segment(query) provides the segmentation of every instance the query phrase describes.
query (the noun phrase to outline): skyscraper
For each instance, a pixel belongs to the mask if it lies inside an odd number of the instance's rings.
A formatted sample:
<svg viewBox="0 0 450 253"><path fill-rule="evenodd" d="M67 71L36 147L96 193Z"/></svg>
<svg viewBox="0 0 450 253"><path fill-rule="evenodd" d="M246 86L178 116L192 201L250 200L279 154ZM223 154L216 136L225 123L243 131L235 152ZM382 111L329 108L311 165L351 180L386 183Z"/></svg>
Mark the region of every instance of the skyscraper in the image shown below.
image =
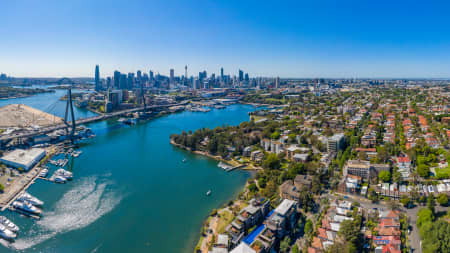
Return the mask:
<svg viewBox="0 0 450 253"><path fill-rule="evenodd" d="M153 81L154 77L154 75L153 70L152 72L150 69L149 74L150 81Z"/></svg>
<svg viewBox="0 0 450 253"><path fill-rule="evenodd" d="M243 81L244 77L244 73L240 68L239 70L239 79L237 80L242 81Z"/></svg>
<svg viewBox="0 0 450 253"><path fill-rule="evenodd" d="M170 69L170 81L169 79L170 83L174 83L174 69Z"/></svg>
<svg viewBox="0 0 450 253"><path fill-rule="evenodd" d="M220 71L220 75L222 81L224 77L223 66Z"/></svg>
<svg viewBox="0 0 450 253"><path fill-rule="evenodd" d="M95 89L96 91L100 91L101 87L100 82L99 65L96 65L95 70Z"/></svg>
<svg viewBox="0 0 450 253"><path fill-rule="evenodd" d="M244 78L247 83L249 81L249 77L248 73L245 73L245 78Z"/></svg>
<svg viewBox="0 0 450 253"><path fill-rule="evenodd" d="M127 89L127 75L125 74L120 74L119 81L119 88L122 89Z"/></svg>
<svg viewBox="0 0 450 253"><path fill-rule="evenodd" d="M115 89L119 89L120 87L120 78L121 74L120 72L116 70L115 72L114 70L114 87Z"/></svg>
<svg viewBox="0 0 450 253"><path fill-rule="evenodd" d="M280 85L280 79L278 76L275 80L275 88L277 88L278 89Z"/></svg>

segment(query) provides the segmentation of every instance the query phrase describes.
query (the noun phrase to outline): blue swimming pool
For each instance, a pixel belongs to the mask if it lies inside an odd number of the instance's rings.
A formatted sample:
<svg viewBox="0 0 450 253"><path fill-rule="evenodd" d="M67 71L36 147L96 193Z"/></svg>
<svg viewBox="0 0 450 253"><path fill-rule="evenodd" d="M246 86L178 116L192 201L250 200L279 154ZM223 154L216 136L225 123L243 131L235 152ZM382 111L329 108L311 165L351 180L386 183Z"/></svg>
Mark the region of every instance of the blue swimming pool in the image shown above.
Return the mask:
<svg viewBox="0 0 450 253"><path fill-rule="evenodd" d="M263 224L253 230L251 233L244 238L243 242L249 245L253 242L258 235L264 230L265 226L265 224Z"/></svg>

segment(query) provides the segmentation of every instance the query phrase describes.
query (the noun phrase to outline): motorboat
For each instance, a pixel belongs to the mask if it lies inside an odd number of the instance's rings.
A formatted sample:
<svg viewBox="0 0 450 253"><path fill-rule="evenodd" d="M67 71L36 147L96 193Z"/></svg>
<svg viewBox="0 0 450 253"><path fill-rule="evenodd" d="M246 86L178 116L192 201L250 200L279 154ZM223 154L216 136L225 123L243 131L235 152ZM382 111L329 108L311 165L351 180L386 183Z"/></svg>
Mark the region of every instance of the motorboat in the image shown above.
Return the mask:
<svg viewBox="0 0 450 253"><path fill-rule="evenodd" d="M4 216L0 216L0 224L3 225L9 230L15 233L17 233L19 231L19 227L12 222Z"/></svg>
<svg viewBox="0 0 450 253"><path fill-rule="evenodd" d="M23 202L25 202L25 201L35 206L41 206L45 203L44 202L33 196L26 192L24 192L16 199Z"/></svg>
<svg viewBox="0 0 450 253"><path fill-rule="evenodd" d="M41 170L39 174L39 177L43 177L43 178L47 176L48 174L48 169L45 169L45 168Z"/></svg>
<svg viewBox="0 0 450 253"><path fill-rule="evenodd" d="M5 226L0 224L0 237L1 237L9 241L11 241L15 239L17 235L13 232L5 227Z"/></svg>
<svg viewBox="0 0 450 253"><path fill-rule="evenodd" d="M211 192L211 190L208 190L206 194L208 196L210 196Z"/></svg>
<svg viewBox="0 0 450 253"><path fill-rule="evenodd" d="M61 168L59 169L55 172L55 175L65 178L67 180L71 180L73 176L72 172L70 172Z"/></svg>
<svg viewBox="0 0 450 253"><path fill-rule="evenodd" d="M42 210L34 206L28 202L26 200L25 202L19 201L17 201L17 200L12 203L13 207L20 210L31 214L35 214L38 215L42 213Z"/></svg>
<svg viewBox="0 0 450 253"><path fill-rule="evenodd" d="M63 177L59 176L55 176L54 178L54 182L59 183L66 183L67 179Z"/></svg>

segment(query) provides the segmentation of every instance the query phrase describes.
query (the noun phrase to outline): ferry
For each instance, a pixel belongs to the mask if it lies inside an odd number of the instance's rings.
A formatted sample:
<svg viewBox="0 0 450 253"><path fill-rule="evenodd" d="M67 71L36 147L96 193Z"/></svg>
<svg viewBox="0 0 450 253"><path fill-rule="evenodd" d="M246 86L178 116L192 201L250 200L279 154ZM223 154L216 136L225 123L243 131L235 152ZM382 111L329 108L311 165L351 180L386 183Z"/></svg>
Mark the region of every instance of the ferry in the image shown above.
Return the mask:
<svg viewBox="0 0 450 253"><path fill-rule="evenodd" d="M19 231L19 227L12 222L4 216L0 216L0 224L3 225L9 230L15 233L17 233Z"/></svg>
<svg viewBox="0 0 450 253"><path fill-rule="evenodd" d="M211 192L211 190L208 190L206 194L208 196L210 196Z"/></svg>
<svg viewBox="0 0 450 253"><path fill-rule="evenodd" d="M13 232L5 227L5 226L0 224L0 237L1 237L9 241L13 241L16 237L17 235Z"/></svg>
<svg viewBox="0 0 450 253"><path fill-rule="evenodd" d="M44 202L40 200L26 192L22 193L17 199L18 201L27 202L35 206L41 206L45 203Z"/></svg>
<svg viewBox="0 0 450 253"><path fill-rule="evenodd" d="M23 202L17 200L12 203L13 207L20 210L30 214L34 214L39 215L42 213L42 210L34 206L28 202L27 201Z"/></svg>

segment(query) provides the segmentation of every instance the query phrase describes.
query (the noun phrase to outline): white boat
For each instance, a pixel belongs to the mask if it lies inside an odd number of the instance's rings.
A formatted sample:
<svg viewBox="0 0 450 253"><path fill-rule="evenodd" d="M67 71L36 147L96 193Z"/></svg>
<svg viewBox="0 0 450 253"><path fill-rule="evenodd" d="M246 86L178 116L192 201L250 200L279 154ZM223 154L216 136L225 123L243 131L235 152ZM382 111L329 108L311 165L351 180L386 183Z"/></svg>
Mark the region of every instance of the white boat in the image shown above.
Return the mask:
<svg viewBox="0 0 450 253"><path fill-rule="evenodd" d="M42 213L42 210L25 201L26 202L16 201L18 200L14 201L12 205L13 205L14 208L18 209L31 214L35 214L38 215Z"/></svg>
<svg viewBox="0 0 450 253"><path fill-rule="evenodd" d="M67 179L63 177L59 176L55 176L54 179L55 182L58 183L66 183Z"/></svg>
<svg viewBox="0 0 450 253"><path fill-rule="evenodd" d="M40 177L46 177L48 173L48 169L42 169L40 173L39 174Z"/></svg>
<svg viewBox="0 0 450 253"><path fill-rule="evenodd" d="M205 194L208 196L211 194L211 190L207 190L209 191Z"/></svg>
<svg viewBox="0 0 450 253"><path fill-rule="evenodd" d="M187 161L185 158L181 161L184 163Z"/></svg>
<svg viewBox="0 0 450 253"><path fill-rule="evenodd" d="M61 168L59 169L55 172L56 177L57 176L59 176L65 178L67 180L71 180L73 176L72 172L70 172Z"/></svg>
<svg viewBox="0 0 450 253"><path fill-rule="evenodd" d="M9 230L15 233L17 233L19 231L19 227L12 222L4 216L0 216L0 224L3 225Z"/></svg>
<svg viewBox="0 0 450 253"><path fill-rule="evenodd" d="M35 206L41 206L45 203L44 202L33 196L26 192L23 193L16 199L23 202L27 202Z"/></svg>
<svg viewBox="0 0 450 253"><path fill-rule="evenodd" d="M0 237L4 238L5 239L10 241L15 239L17 235L13 232L8 229L3 225L0 224Z"/></svg>

